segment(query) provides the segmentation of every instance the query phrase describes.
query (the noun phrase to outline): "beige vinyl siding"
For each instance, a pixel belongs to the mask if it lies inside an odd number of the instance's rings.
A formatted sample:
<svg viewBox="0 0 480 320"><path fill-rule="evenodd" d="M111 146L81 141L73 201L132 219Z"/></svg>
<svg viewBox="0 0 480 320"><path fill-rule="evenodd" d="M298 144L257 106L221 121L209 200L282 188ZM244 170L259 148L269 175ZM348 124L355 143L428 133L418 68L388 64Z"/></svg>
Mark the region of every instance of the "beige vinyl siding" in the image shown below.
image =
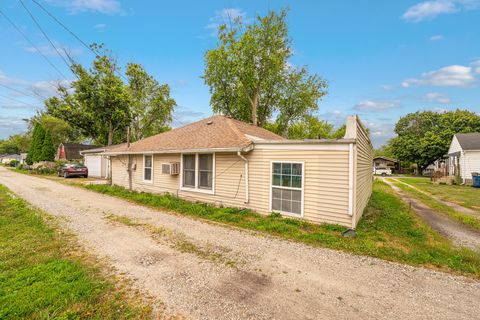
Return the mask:
<svg viewBox="0 0 480 320"><path fill-rule="evenodd" d="M271 189L270 172L270 161L299 161L304 162L304 218L313 222L319 223L324 222L351 226L351 218L348 214L348 151L316 151L283 150L255 150L246 154L249 164L249 187L250 200L248 204L245 203L245 182L244 161L234 153L215 153L215 195L197 192L180 190L180 175L174 176L161 173L161 163L180 162L180 154L164 155L154 155L153 183L143 182L143 155L132 155L132 163L137 165L133 175L133 189L139 191L158 193L168 192L190 200L199 201L220 205L238 207L247 207L263 214L270 214L270 195ZM128 188L127 156L112 157L112 183Z"/></svg>
<svg viewBox="0 0 480 320"><path fill-rule="evenodd" d="M356 124L357 128L356 127L357 136L356 134L355 179L355 218L353 227L356 227L356 225L360 219L366 206L367 205L372 191L373 181L372 165L373 161L373 148L366 132L357 118Z"/></svg>
<svg viewBox="0 0 480 320"><path fill-rule="evenodd" d="M250 205L252 209L262 213L269 213L270 209L271 176L271 161L280 161L304 162L304 215L304 219L318 223L325 222L351 226L351 218L348 214L348 151L318 150L283 150L280 145L277 150L253 150L248 157L250 164Z"/></svg>
<svg viewBox="0 0 480 320"><path fill-rule="evenodd" d="M218 153L215 156L215 171L214 175L215 183L215 195L200 192L180 190L180 175L161 174L161 163L180 162L181 154L155 154L153 157L153 182L143 182L143 155L132 155L132 163L137 166L133 173L133 181L132 186L134 190L146 192L159 193L169 193L194 201L200 201L220 205L240 207L245 207L244 165L244 161L235 154L231 153L226 154ZM113 168L113 176L112 180L113 184L128 188L128 175L127 170L128 156L119 156L117 157L112 157Z"/></svg>

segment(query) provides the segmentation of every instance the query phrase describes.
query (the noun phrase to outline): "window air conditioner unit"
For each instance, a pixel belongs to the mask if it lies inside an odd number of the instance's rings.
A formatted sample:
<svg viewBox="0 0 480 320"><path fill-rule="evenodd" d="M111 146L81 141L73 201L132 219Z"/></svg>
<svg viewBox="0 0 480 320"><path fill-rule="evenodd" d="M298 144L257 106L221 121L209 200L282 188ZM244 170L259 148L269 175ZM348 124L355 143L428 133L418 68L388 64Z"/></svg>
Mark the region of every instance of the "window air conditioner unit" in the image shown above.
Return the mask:
<svg viewBox="0 0 480 320"><path fill-rule="evenodd" d="M163 163L162 166L162 174L177 175L179 174L180 170L180 163L178 162L173 162L171 163Z"/></svg>

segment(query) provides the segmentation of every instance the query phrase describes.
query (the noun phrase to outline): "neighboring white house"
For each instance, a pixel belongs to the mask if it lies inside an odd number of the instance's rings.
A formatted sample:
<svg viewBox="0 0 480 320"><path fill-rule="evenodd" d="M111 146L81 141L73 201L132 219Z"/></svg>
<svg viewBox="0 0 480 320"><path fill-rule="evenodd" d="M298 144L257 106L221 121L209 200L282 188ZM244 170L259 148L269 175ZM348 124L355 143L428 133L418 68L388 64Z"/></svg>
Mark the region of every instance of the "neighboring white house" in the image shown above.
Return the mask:
<svg viewBox="0 0 480 320"><path fill-rule="evenodd" d="M448 152L449 160L449 169L450 175L461 177L464 183L471 183L472 179L472 172L476 172L480 173L480 133L466 133L464 134L456 134L453 138Z"/></svg>

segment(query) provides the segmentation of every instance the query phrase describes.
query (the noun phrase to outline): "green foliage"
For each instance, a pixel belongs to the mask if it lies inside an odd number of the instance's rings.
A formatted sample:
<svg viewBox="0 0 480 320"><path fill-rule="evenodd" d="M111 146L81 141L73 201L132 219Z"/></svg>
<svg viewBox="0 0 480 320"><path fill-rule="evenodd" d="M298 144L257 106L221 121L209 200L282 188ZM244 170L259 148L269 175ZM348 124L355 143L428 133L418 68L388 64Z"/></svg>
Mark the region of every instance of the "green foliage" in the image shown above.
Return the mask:
<svg viewBox="0 0 480 320"><path fill-rule="evenodd" d="M457 110L441 113L430 111L420 111L408 114L400 119L395 126L395 131L397 135L391 142L391 147L394 154L398 159L418 164L421 170L439 158L446 154L454 134L459 133L476 132L480 131L480 116L473 112L465 110Z"/></svg>
<svg viewBox="0 0 480 320"><path fill-rule="evenodd" d="M115 288L114 280L105 278L91 257L85 256L67 241L67 237L43 222L41 212L31 208L21 199L8 196L8 190L0 184L0 255L0 319L145 319L151 317L149 309L139 302L128 299L125 292Z"/></svg>
<svg viewBox="0 0 480 320"><path fill-rule="evenodd" d="M33 130L31 143L29 149L27 156L26 161L30 165L36 162L41 161L42 155L42 151L43 143L45 136L45 130L40 124L36 123Z"/></svg>
<svg viewBox="0 0 480 320"><path fill-rule="evenodd" d="M169 130L168 126L172 119L172 113L176 104L175 100L170 97L170 87L166 84L159 84L152 76L148 74L142 66L138 64L130 63L127 66L126 74L128 78L128 89L131 99L130 109L131 115L131 129L132 141L138 140Z"/></svg>
<svg viewBox="0 0 480 320"><path fill-rule="evenodd" d="M392 143L388 143L374 150L374 157L381 156L389 157L391 158L395 158L395 156L393 148L391 144Z"/></svg>
<svg viewBox="0 0 480 320"><path fill-rule="evenodd" d="M282 217L277 213L265 216L246 209L220 208L201 203L194 203L168 194L160 195L147 193L131 192L126 189L116 186L100 185L84 185L87 189L129 200L133 202L186 215L228 224L242 228L259 231L284 238L302 242L312 245L338 249L357 254L363 254L393 261L398 261L414 265L420 265L458 272L480 277L480 254L466 249L458 249L454 247L445 239L425 225L409 210L408 206L399 199L387 185L381 182L376 182L370 202L357 228L357 238L344 238L340 234L346 228L336 225L316 225L303 220Z"/></svg>
<svg viewBox="0 0 480 320"><path fill-rule="evenodd" d="M0 143L0 154L16 154L20 152L20 150L16 143L13 141L9 139L5 140L1 140Z"/></svg>
<svg viewBox="0 0 480 320"><path fill-rule="evenodd" d="M205 55L205 68L203 77L206 84L210 87L211 97L211 103L213 110L243 121L264 127L273 115L278 116L276 121L280 132L286 132L289 124L318 109L317 101L326 94L327 83L316 75L310 75L305 67L293 67L287 62L293 53L286 23L287 11L283 10L278 14L272 11L265 17L258 16L255 23L245 26L239 17L230 26L224 25L220 26L218 36L219 42L217 48L207 51Z"/></svg>
<svg viewBox="0 0 480 320"><path fill-rule="evenodd" d="M70 142L81 142L83 139L81 132L73 128L66 121L45 113L40 113L30 118L30 128L34 126L36 123L40 124L44 129L50 132L52 140L54 147L58 147L59 143Z"/></svg>
<svg viewBox="0 0 480 320"><path fill-rule="evenodd" d="M9 166L12 167L17 167L19 165L20 161L18 160L12 160L9 162Z"/></svg>
<svg viewBox="0 0 480 320"><path fill-rule="evenodd" d="M290 124L285 133L284 126L278 122L272 123L268 123L264 128L290 139L337 139L342 138L345 134L345 125L335 130L334 129L333 125L314 116L310 115L306 115L299 120L295 121Z"/></svg>
<svg viewBox="0 0 480 320"><path fill-rule="evenodd" d="M41 155L41 161L54 161L55 157L56 149L53 143L51 134L49 130L46 130L44 139L42 144Z"/></svg>
<svg viewBox="0 0 480 320"><path fill-rule="evenodd" d="M46 108L47 114L64 121L83 136L92 139L96 144L109 145L126 141L126 127L132 125L132 135L136 140L165 130L171 120L171 114L176 103L170 96L170 90L167 84L161 85L138 64L127 64L128 85L124 83L120 77L121 69L110 51L104 50L102 46L93 45L94 50L99 52L90 69L86 69L80 64L73 64L72 71L78 79L72 82L73 94L63 87L58 88L59 97L52 97L46 101Z"/></svg>

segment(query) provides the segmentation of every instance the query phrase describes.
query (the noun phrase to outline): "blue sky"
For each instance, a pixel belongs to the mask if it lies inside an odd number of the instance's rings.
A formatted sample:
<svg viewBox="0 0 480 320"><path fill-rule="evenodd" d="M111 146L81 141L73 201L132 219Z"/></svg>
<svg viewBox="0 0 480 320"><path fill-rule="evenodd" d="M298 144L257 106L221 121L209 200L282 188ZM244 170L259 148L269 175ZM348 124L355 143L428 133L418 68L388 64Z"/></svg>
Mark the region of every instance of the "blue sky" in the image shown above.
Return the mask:
<svg viewBox="0 0 480 320"><path fill-rule="evenodd" d="M379 146L393 136L393 126L401 115L419 110L434 110L438 111L462 108L480 113L480 0L378 1L180 1L62 0L37 0L87 43L102 42L114 52L121 64L133 61L141 64L161 82L168 83L179 106L175 114L175 125L188 122L211 115L208 87L202 82L204 52L216 45L215 28L227 16L241 15L248 21L271 10L290 9L287 20L295 56L289 61L294 65L307 65L310 71L319 75L329 81L329 93L319 104L319 116L338 126L344 122L347 115L357 113L370 129L375 146ZM42 107L41 98L54 94L52 83L66 80L0 15L0 38L3 44L0 53L0 139L25 130L25 123L22 119L29 117ZM40 32L17 0L2 0L0 8L70 81L73 77L67 67ZM57 47L66 49L77 61L88 64L93 56L73 37L58 25L30 0L23 0Z"/></svg>

